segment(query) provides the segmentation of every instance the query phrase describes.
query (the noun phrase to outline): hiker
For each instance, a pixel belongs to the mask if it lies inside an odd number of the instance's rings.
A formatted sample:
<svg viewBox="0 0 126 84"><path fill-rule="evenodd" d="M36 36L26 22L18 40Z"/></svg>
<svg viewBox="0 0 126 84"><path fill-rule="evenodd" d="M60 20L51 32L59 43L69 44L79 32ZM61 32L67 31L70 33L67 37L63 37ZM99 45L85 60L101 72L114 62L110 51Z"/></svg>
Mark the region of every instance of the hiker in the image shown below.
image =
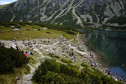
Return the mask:
<svg viewBox="0 0 126 84"><path fill-rule="evenodd" d="M31 45L32 44L32 40L30 40Z"/></svg>
<svg viewBox="0 0 126 84"><path fill-rule="evenodd" d="M73 54L75 53L71 52L71 56L75 55Z"/></svg>
<svg viewBox="0 0 126 84"><path fill-rule="evenodd" d="M0 40L0 46L2 46L2 42Z"/></svg>
<svg viewBox="0 0 126 84"><path fill-rule="evenodd" d="M112 75L111 71L108 71L108 75Z"/></svg>
<svg viewBox="0 0 126 84"><path fill-rule="evenodd" d="M30 54L26 54L28 53L24 51L24 54L28 59L29 55Z"/></svg>
<svg viewBox="0 0 126 84"><path fill-rule="evenodd" d="M43 42L46 43L45 39Z"/></svg>
<svg viewBox="0 0 126 84"><path fill-rule="evenodd" d="M26 53L30 55L31 53L31 52L30 50L29 52Z"/></svg>
<svg viewBox="0 0 126 84"><path fill-rule="evenodd" d="M28 42L28 47L30 44L30 42Z"/></svg>
<svg viewBox="0 0 126 84"><path fill-rule="evenodd" d="M76 60L76 56L72 56L75 58Z"/></svg>
<svg viewBox="0 0 126 84"><path fill-rule="evenodd" d="M91 62L91 67L93 67L93 64Z"/></svg>
<svg viewBox="0 0 126 84"><path fill-rule="evenodd" d="M24 45L27 46L27 44Z"/></svg>
<svg viewBox="0 0 126 84"><path fill-rule="evenodd" d="M32 48L34 46L32 44L28 47Z"/></svg>
<svg viewBox="0 0 126 84"><path fill-rule="evenodd" d="M96 68L98 65L98 63L94 62L94 67Z"/></svg>
<svg viewBox="0 0 126 84"><path fill-rule="evenodd" d="M36 48L40 47L39 46L39 44L36 44Z"/></svg>
<svg viewBox="0 0 126 84"><path fill-rule="evenodd" d="M75 61L73 58L70 60Z"/></svg>
<svg viewBox="0 0 126 84"><path fill-rule="evenodd" d="M16 49L19 50L19 48L16 44Z"/></svg>
<svg viewBox="0 0 126 84"><path fill-rule="evenodd" d="M16 38L15 36L14 42L16 42Z"/></svg>
<svg viewBox="0 0 126 84"><path fill-rule="evenodd" d="M49 39L48 42L49 43L50 43Z"/></svg>
<svg viewBox="0 0 126 84"><path fill-rule="evenodd" d="M92 56L92 53L89 51L90 56Z"/></svg>
<svg viewBox="0 0 126 84"><path fill-rule="evenodd" d="M28 42L30 42L30 39L28 39Z"/></svg>
<svg viewBox="0 0 126 84"><path fill-rule="evenodd" d="M108 68L107 69L106 67L105 72L108 73Z"/></svg>
<svg viewBox="0 0 126 84"><path fill-rule="evenodd" d="M52 51L52 55L55 56L55 55Z"/></svg>
<svg viewBox="0 0 126 84"><path fill-rule="evenodd" d="M33 55L32 51L30 54Z"/></svg>
<svg viewBox="0 0 126 84"><path fill-rule="evenodd" d="M61 51L64 53L64 50Z"/></svg>
<svg viewBox="0 0 126 84"><path fill-rule="evenodd" d="M95 61L93 54L92 53L91 58Z"/></svg>
<svg viewBox="0 0 126 84"><path fill-rule="evenodd" d="M69 53L69 51L65 51L68 53Z"/></svg>
<svg viewBox="0 0 126 84"><path fill-rule="evenodd" d="M50 51L49 54L50 55L51 55Z"/></svg>
<svg viewBox="0 0 126 84"><path fill-rule="evenodd" d="M27 53L27 54L32 55L34 54L30 51L28 52Z"/></svg>
<svg viewBox="0 0 126 84"><path fill-rule="evenodd" d="M37 41L33 40L33 44L36 44L36 42Z"/></svg>
<svg viewBox="0 0 126 84"><path fill-rule="evenodd" d="M23 39L23 44L25 44L25 41Z"/></svg>

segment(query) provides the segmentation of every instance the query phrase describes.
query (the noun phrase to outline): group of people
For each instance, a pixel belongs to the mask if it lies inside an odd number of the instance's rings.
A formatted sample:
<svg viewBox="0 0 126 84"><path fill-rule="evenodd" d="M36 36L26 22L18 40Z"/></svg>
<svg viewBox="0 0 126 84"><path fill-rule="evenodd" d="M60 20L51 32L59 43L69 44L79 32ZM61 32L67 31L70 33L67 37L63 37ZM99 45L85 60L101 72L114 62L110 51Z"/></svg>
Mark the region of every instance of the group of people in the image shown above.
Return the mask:
<svg viewBox="0 0 126 84"><path fill-rule="evenodd" d="M52 52L49 52L50 57L51 56L55 56L56 55Z"/></svg>
<svg viewBox="0 0 126 84"><path fill-rule="evenodd" d="M75 61L76 57L74 53L74 49L72 49L67 45L69 44L65 44L65 45L61 42L60 41L60 45L62 45L62 52L65 53L65 51L68 55L72 57L71 60L71 61Z"/></svg>
<svg viewBox="0 0 126 84"><path fill-rule="evenodd" d="M89 53L91 65L92 68L96 68L98 65L98 64L95 59L94 56L94 55L88 48L87 50Z"/></svg>
<svg viewBox="0 0 126 84"><path fill-rule="evenodd" d="M89 53L91 60L90 58L91 66L92 68L96 68L98 65L98 64L95 59L94 54L92 54L92 53L87 47L87 50ZM109 75L113 76L111 71L107 68L105 68L104 71L107 75ZM115 78L116 81L119 81L117 80L119 79Z"/></svg>
<svg viewBox="0 0 126 84"><path fill-rule="evenodd" d="M33 55L33 52L31 51L25 52L24 50L24 54L28 59L29 55Z"/></svg>
<svg viewBox="0 0 126 84"><path fill-rule="evenodd" d="M32 47L32 43L34 44L36 44L36 41L34 39L33 42L31 42L31 40L29 38L27 44L24 39L23 42L24 45L30 47L28 48ZM29 52L25 52L25 50L23 54L28 58L29 58L29 55L33 55L33 54L32 50L27 51ZM13 41L15 45L16 50L20 51L21 49L18 45L16 41L16 39L13 40Z"/></svg>
<svg viewBox="0 0 126 84"><path fill-rule="evenodd" d="M105 68L105 73L109 74L107 75L112 75L112 74L110 70L107 69L109 68Z"/></svg>
<svg viewBox="0 0 126 84"><path fill-rule="evenodd" d="M76 51L69 46L68 47L69 43L66 42L66 44L64 40L64 42L60 41L59 40L58 46L61 47L62 50L60 51L66 54L71 57L71 60L74 61L77 59L76 54L75 56L76 52L75 54ZM35 48L40 48L38 47L42 45L39 45L37 41L36 40L32 40L28 39L28 41L23 40L23 42L22 43L30 49L27 53L25 50L23 54L28 58L29 58L29 55L33 55L32 49L33 50ZM89 53L90 59L88 60L91 60L91 66L92 68L96 68L98 65L98 64L95 59L94 55L90 50L89 51L87 47L87 52ZM52 42L49 40L42 39L41 42L45 44L49 44ZM113 74L110 72L112 71L109 71L106 67L105 72L109 75ZM20 50L20 48L16 43L16 39L12 40L15 42L16 48L18 50ZM49 55L54 56L57 54L54 52L49 51ZM2 42L0 42L0 47L2 44ZM87 72L83 70L81 70L84 72Z"/></svg>

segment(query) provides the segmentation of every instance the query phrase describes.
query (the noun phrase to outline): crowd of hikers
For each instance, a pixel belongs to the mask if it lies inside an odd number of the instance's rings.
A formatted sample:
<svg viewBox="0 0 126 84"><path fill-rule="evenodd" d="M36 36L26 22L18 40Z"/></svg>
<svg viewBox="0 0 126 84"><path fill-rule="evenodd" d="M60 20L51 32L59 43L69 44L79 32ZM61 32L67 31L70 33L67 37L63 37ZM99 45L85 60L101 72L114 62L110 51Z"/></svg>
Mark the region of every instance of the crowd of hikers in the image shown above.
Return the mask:
<svg viewBox="0 0 126 84"><path fill-rule="evenodd" d="M28 59L30 55L33 55L33 52L32 52L34 48L34 47L38 48L39 46L39 44L35 41L37 40L33 40L29 39L27 41L23 40L22 43L22 44L26 45L24 46L30 48L30 50L28 51L24 51L23 55L24 54ZM65 44L61 41L59 41L58 45L62 46L62 52L65 53L66 52L70 57L71 55L71 61L74 61L72 62L76 61L76 57L77 58L75 54L74 55L75 51L75 50L70 48L67 43ZM89 62L91 62L91 66L92 68L96 68L98 65L98 64L95 59L94 56L91 51L87 49L88 53L89 51L90 58L93 59ZM21 51L21 48L17 45L17 41L16 38L11 41L15 43L15 48L20 51ZM50 41L48 40L43 40L42 42L45 44L50 43ZM105 72L109 75L111 75L111 73L106 67ZM49 52L49 55L55 56L56 55L55 52ZM2 46L3 45L1 41L0 42L0 46ZM62 40L65 41L67 40ZM35 46L33 46L34 44Z"/></svg>
<svg viewBox="0 0 126 84"><path fill-rule="evenodd" d="M57 45L60 46L61 46L62 49L61 52L66 54L70 56L71 57L71 61L73 61L73 62L77 60L77 57L75 53L77 53L75 49L70 47L70 44L66 42L65 44L65 42L66 40L61 41L60 39ZM28 39L26 42L26 40L22 40L22 44L26 47L29 48L29 51L24 51L23 53L28 59L29 57L29 56L34 54L33 51L35 48L40 48L41 46L41 44L40 44L35 40ZM92 52L87 48L86 48L88 53L90 54L88 54L90 57L89 61L90 59L91 68L97 68L98 64L95 59L94 53ZM20 51L21 49L17 44L16 37L15 40L14 38L12 42L16 43L15 44L15 48ZM109 68L105 68L105 70L104 70L107 75L112 75L112 74L110 70L107 69ZM49 40L42 40L42 43L46 44L50 44L52 42ZM50 51L49 52L48 51L49 55L53 56L58 55L56 53L58 52L54 52ZM2 42L0 40L0 46L2 46ZM84 70L79 70L85 72L85 73L88 71Z"/></svg>

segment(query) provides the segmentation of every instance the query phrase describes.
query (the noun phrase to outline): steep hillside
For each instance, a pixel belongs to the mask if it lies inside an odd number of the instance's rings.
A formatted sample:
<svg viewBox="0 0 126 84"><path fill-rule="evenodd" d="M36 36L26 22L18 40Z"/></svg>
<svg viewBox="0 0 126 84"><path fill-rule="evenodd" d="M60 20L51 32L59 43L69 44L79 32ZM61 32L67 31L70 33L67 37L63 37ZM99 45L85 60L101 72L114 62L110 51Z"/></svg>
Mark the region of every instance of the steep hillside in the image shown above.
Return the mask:
<svg viewBox="0 0 126 84"><path fill-rule="evenodd" d="M122 25L126 24L125 20L126 14L126 1L124 0L18 0L18 1L11 4L4 8L5 9L0 10L0 22L11 21L16 21L35 22L47 22L53 24L67 25L71 25L76 26L74 25L79 25L83 27L85 26L89 26L98 27L104 24L118 26L119 20L123 20L119 17L124 17ZM117 21L113 20L116 19L113 17L117 17Z"/></svg>

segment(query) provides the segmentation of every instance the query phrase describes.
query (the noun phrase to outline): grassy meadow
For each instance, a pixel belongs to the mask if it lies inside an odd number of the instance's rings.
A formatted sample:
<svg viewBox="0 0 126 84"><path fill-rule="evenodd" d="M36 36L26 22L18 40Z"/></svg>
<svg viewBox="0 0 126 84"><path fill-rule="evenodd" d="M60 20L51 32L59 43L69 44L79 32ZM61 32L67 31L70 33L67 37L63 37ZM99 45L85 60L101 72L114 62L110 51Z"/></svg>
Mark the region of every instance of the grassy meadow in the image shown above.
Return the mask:
<svg viewBox="0 0 126 84"><path fill-rule="evenodd" d="M37 25L24 25L26 26L21 26L18 31L14 31L14 29L17 27L12 26L8 27L2 26L0 26L0 40L12 40L16 38L18 40L23 40L32 39L47 38L58 38L62 35L63 37L67 39L71 39L75 37L74 36L73 34L70 34L65 31L60 31L55 29L51 29L46 27L44 27ZM77 32L70 30L70 32L74 32L73 33L77 34Z"/></svg>

